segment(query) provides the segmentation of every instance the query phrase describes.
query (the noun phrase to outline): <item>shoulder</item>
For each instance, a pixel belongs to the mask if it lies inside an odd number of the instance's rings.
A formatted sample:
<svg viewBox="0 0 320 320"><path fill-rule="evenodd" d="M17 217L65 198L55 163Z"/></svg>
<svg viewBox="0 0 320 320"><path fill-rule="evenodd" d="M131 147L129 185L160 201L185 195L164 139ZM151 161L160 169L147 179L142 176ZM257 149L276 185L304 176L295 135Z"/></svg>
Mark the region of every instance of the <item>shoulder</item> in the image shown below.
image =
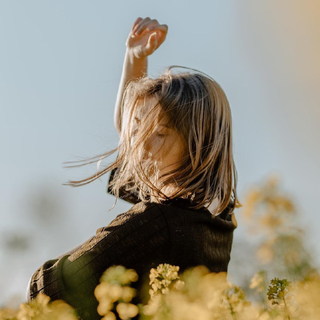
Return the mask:
<svg viewBox="0 0 320 320"><path fill-rule="evenodd" d="M238 224L234 214L234 208L235 210L234 202L232 201L230 201L226 208L221 212L214 216L215 219L219 219L224 221L229 224L235 228L237 228Z"/></svg>
<svg viewBox="0 0 320 320"><path fill-rule="evenodd" d="M109 230L112 228L117 228L135 223L141 224L146 223L157 218L158 217L163 216L163 213L158 206L154 203L147 203L139 202L133 206L127 211L123 213L117 215L115 219L113 219L106 227L98 228L97 233L104 232L107 228Z"/></svg>
<svg viewBox="0 0 320 320"><path fill-rule="evenodd" d="M185 201L178 201L172 202L169 204L155 204L156 208L162 212L165 218L170 226L179 224L179 226L192 224L193 225L205 224L213 230L217 230L229 232L232 232L237 226L237 222L233 213L232 205L230 204L219 214L215 216L208 209L204 208L195 210L188 207L188 203Z"/></svg>
<svg viewBox="0 0 320 320"><path fill-rule="evenodd" d="M156 237L160 233L162 236L169 233L167 222L162 213L156 206L152 204L138 203L127 211L118 215L106 226L99 228L96 232L95 236L89 239L75 250L70 257L69 260L75 260L87 253L94 254L101 251L106 252L110 255L125 250L125 251L132 245L137 245L146 242L148 238Z"/></svg>

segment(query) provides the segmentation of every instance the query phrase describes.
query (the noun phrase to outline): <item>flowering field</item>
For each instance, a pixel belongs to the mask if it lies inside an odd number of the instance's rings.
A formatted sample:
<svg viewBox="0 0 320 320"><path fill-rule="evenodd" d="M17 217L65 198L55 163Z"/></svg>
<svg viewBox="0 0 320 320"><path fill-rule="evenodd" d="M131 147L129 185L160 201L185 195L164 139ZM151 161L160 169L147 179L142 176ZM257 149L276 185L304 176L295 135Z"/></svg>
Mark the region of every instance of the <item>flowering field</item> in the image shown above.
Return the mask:
<svg viewBox="0 0 320 320"><path fill-rule="evenodd" d="M252 189L247 195L244 205L243 215L247 219L249 228L253 224L255 231L259 230L260 240L257 250L257 256L261 264L261 271L254 274L248 286L251 293L255 298L253 302L246 298L247 291L227 281L227 273L210 273L206 267L202 266L191 268L179 275L179 266L174 266L167 264L161 264L155 269L150 269L150 281L149 300L146 305L130 303L136 295L136 290L130 285L139 279L134 269L127 269L122 266L113 266L105 271L94 293L99 303L97 311L103 320L123 319L156 320L166 319L175 320L192 320L196 319L207 320L280 320L284 319L311 320L319 319L320 309L320 275L318 271L312 264L311 254L305 249L303 231L294 224L296 212L293 202L287 197L280 193L278 180L273 178L263 185ZM50 298L41 294L28 304L23 303L16 309L4 307L0 310L0 320L11 319L23 320L40 319L78 320L76 314L72 307L61 301L50 302ZM280 276L270 279L268 275L275 273Z"/></svg>

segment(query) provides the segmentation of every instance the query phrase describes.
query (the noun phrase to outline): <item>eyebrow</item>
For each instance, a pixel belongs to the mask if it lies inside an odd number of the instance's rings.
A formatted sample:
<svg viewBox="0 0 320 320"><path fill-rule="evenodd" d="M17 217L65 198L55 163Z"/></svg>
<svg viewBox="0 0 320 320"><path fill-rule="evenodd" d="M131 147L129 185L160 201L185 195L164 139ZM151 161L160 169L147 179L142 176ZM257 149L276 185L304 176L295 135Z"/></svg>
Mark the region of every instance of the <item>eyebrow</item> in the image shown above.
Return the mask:
<svg viewBox="0 0 320 320"><path fill-rule="evenodd" d="M169 129L173 128L167 124L163 124L161 123L158 125L161 126L165 127ZM133 118L138 122L142 121L137 117Z"/></svg>

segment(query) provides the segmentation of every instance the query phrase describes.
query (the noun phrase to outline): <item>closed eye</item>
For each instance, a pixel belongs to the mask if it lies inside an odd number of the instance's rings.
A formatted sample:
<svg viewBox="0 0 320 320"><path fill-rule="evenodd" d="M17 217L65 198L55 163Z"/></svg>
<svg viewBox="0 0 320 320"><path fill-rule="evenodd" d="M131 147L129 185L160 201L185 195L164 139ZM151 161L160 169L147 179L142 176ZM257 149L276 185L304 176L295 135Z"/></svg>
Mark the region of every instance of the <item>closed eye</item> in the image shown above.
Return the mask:
<svg viewBox="0 0 320 320"><path fill-rule="evenodd" d="M168 136L168 132L167 131L162 129L163 130L155 131L155 135L158 137L162 138Z"/></svg>

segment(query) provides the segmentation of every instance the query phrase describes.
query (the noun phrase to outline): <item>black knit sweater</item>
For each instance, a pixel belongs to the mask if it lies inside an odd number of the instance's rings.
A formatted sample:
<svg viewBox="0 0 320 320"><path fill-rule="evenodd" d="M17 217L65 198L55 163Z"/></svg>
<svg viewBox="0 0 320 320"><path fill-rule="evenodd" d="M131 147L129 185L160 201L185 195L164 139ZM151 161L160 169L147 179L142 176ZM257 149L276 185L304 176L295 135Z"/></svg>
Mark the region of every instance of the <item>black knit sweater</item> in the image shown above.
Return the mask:
<svg viewBox="0 0 320 320"><path fill-rule="evenodd" d="M232 213L228 207L215 218L207 209L197 210L188 209L186 200L176 200L169 204L143 203L137 203L128 211L117 216L108 226L98 229L95 235L80 246L56 259L48 261L34 273L30 281L28 299L34 298L39 292L43 292L53 300L62 299L74 307L80 317L85 320L101 319L97 312L98 303L93 293L103 272L112 265L119 265L135 269L139 276L139 280L132 285L138 289L138 295L131 303L146 303L149 298L148 289L150 268L155 268L161 263L167 263L181 267L179 273L198 265L204 265L212 272L227 271L235 226L232 221Z"/></svg>

